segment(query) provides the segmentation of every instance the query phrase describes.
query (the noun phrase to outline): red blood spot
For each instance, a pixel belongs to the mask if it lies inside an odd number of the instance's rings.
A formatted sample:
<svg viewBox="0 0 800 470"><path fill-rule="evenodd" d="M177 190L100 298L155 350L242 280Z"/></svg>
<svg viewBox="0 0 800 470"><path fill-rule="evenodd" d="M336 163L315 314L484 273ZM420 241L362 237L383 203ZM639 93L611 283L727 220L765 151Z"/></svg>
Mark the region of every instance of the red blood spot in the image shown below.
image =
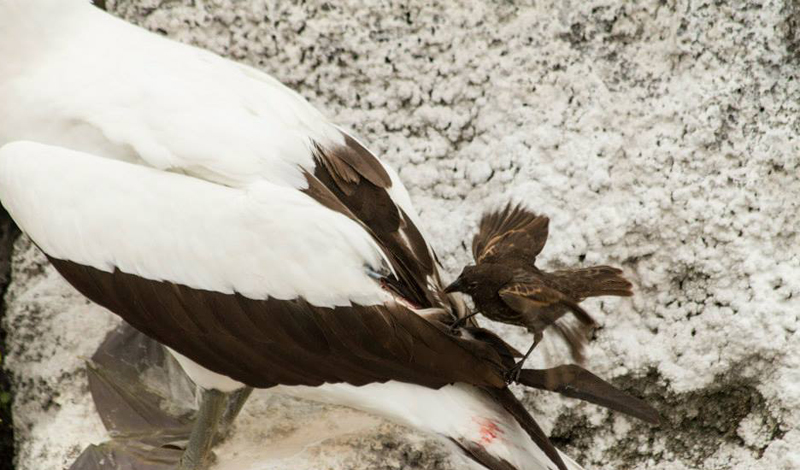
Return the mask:
<svg viewBox="0 0 800 470"><path fill-rule="evenodd" d="M484 418L472 418L479 426L480 444L485 445L491 444L502 432L494 421Z"/></svg>

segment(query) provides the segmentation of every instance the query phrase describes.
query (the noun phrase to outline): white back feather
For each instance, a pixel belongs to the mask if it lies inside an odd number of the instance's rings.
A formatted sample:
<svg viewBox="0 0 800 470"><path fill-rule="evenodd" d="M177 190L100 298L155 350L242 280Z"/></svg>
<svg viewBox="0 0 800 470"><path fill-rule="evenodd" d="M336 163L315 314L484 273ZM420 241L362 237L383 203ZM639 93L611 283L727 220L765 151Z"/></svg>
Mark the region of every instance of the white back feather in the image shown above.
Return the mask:
<svg viewBox="0 0 800 470"><path fill-rule="evenodd" d="M382 303L390 299L366 270L386 271L383 254L365 229L342 214L327 209L300 191L263 181L241 188L231 188L194 178L45 145L23 142L10 144L0 149L0 199L20 226L49 255L112 272L114 268L152 280L165 280L193 287L227 293L237 292L254 299L270 297L281 299L301 297L318 306Z"/></svg>

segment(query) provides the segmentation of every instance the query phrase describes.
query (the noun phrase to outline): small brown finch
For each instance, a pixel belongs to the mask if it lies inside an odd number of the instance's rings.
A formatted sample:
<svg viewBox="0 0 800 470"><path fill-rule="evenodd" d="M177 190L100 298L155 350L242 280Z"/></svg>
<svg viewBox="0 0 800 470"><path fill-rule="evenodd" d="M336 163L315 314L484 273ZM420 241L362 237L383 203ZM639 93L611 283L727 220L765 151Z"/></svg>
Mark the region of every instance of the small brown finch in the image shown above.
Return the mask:
<svg viewBox="0 0 800 470"><path fill-rule="evenodd" d="M535 266L536 257L544 247L548 234L549 218L535 214L520 206L508 204L503 210L486 213L480 222L478 234L474 237L472 246L475 265L466 266L458 278L446 288L444 292L462 292L471 296L478 312L493 320L527 328L534 336L533 344L509 375L509 380L516 381L524 362L542 338L544 329L554 324L569 345L576 360L582 362L585 333L555 322L568 312L572 312L583 326L590 327L595 325L594 319L578 304L585 298L605 295L632 296L632 285L623 277L621 270L607 266L601 266L545 272Z"/></svg>

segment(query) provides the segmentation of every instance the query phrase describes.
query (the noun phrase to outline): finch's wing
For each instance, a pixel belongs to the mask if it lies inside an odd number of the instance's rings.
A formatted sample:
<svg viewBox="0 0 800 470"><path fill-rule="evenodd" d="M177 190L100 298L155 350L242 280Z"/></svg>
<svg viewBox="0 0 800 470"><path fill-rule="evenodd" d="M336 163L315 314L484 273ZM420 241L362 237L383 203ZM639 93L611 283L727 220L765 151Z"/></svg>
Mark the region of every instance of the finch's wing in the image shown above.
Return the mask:
<svg viewBox="0 0 800 470"><path fill-rule="evenodd" d="M472 247L474 257L477 263L488 261L502 255L512 254L516 257L526 260L532 264L545 245L548 234L549 219L545 216L538 215L519 205L513 205L509 204L502 210L485 213L480 222L478 234L474 237Z"/></svg>
<svg viewBox="0 0 800 470"><path fill-rule="evenodd" d="M566 298L561 293L545 285L539 280L532 276L526 279L522 279L511 283L502 288L499 292L501 298L509 307L518 312L526 314L537 314L543 309L559 303Z"/></svg>
<svg viewBox="0 0 800 470"><path fill-rule="evenodd" d="M530 329L541 331L553 326L568 346L575 361L583 363L585 346L587 339L587 328L595 324L594 320L583 308L559 291L549 286L539 277L531 273L518 272L515 276L515 280L500 290L499 294L504 303L520 314L520 323L528 324ZM563 318L564 314L571 311L580 323L572 323Z"/></svg>

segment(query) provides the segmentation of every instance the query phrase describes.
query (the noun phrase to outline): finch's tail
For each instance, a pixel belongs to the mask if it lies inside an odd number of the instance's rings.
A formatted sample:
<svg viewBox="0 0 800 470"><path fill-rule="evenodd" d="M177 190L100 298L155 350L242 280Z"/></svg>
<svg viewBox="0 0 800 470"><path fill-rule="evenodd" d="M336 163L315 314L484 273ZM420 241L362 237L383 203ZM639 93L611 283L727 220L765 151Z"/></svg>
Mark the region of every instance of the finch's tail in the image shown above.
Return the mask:
<svg viewBox="0 0 800 470"><path fill-rule="evenodd" d="M596 266L587 268L554 271L548 274L560 287L562 291L578 301L589 297L604 296L632 296L632 284L624 278L620 269L607 266Z"/></svg>

